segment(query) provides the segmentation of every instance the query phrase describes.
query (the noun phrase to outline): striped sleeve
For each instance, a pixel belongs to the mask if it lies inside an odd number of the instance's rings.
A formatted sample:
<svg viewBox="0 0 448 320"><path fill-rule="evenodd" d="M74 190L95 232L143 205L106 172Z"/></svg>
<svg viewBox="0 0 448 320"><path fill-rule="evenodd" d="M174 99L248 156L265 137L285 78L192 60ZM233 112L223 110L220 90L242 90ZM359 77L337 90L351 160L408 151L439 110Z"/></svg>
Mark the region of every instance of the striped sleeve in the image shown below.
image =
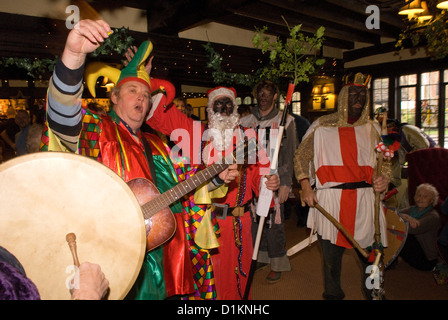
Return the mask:
<svg viewBox="0 0 448 320"><path fill-rule="evenodd" d="M63 64L61 60L58 60L55 66L53 74L49 84L47 103L47 119L49 127L57 138L72 151L76 151L79 134L82 126L81 123L82 116L81 109L81 101L83 89L82 81L83 77L84 66L74 70L69 69Z"/></svg>

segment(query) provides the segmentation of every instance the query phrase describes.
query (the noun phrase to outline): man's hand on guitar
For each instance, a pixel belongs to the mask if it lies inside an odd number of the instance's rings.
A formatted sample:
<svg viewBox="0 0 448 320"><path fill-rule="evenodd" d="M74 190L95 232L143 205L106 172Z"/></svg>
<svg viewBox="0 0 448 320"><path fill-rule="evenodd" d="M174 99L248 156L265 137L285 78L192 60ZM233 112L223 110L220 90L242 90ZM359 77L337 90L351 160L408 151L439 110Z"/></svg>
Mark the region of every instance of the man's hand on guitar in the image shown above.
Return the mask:
<svg viewBox="0 0 448 320"><path fill-rule="evenodd" d="M238 167L237 164L230 164L228 168L223 171L218 175L221 180L222 180L227 184L236 179L239 175Z"/></svg>

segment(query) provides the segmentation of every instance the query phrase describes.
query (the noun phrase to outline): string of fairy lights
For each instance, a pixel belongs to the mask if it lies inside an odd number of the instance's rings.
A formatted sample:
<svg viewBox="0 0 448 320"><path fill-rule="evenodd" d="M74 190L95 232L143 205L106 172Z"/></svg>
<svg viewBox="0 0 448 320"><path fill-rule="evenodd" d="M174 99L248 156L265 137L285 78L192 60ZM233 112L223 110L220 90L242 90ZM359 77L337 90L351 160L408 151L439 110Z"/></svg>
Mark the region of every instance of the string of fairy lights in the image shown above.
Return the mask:
<svg viewBox="0 0 448 320"><path fill-rule="evenodd" d="M207 64L204 60L204 49L195 47L191 41L186 41L185 49L180 51L179 61L173 61L173 68L179 69L180 66L185 68L185 77L192 76L190 77L205 75L211 77L212 71L205 65ZM231 73L234 69L233 64L237 61L232 54L227 52L226 48L220 48L219 52L222 58L221 67L223 71ZM326 77L336 77L336 70L339 68L337 59L331 58L332 61L324 66L323 65L316 78ZM196 92L192 90L188 92L182 92L182 96L187 99L202 98L206 98L206 92ZM246 68L248 73L253 74L262 66L264 62L262 58L257 58L256 62ZM153 68L154 73L162 72L163 73L169 73L170 69L170 65L154 65ZM39 63L42 59L36 57L30 63L35 66L39 67ZM9 87L8 80L2 80L0 87ZM47 30L46 33L49 37L53 35L53 30ZM43 42L41 46L45 49L48 49L48 43ZM56 30L58 27L58 23L54 23L50 26ZM29 73L34 71L29 65L24 67L28 69ZM42 69L36 68L36 72L42 72ZM215 83L210 83L210 88L216 85ZM40 75L35 75L34 78L39 79ZM109 56L115 55L110 51ZM100 80L97 85L101 86ZM198 52L198 50L202 50L202 52Z"/></svg>

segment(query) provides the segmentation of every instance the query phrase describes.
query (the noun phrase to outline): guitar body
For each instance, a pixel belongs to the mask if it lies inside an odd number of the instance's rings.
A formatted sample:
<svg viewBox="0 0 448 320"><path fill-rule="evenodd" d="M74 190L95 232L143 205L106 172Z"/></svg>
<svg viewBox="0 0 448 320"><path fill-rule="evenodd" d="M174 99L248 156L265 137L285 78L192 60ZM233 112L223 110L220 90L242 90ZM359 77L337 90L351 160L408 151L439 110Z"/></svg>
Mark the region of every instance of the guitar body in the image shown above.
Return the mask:
<svg viewBox="0 0 448 320"><path fill-rule="evenodd" d="M147 252L161 245L170 239L174 234L176 230L176 221L174 216L169 207L167 206L149 218L145 220L147 238L146 239L146 250ZM160 196L160 192L156 188L153 183L146 179L142 178L137 178L131 180L127 183L135 195L138 202L142 207L150 201Z"/></svg>

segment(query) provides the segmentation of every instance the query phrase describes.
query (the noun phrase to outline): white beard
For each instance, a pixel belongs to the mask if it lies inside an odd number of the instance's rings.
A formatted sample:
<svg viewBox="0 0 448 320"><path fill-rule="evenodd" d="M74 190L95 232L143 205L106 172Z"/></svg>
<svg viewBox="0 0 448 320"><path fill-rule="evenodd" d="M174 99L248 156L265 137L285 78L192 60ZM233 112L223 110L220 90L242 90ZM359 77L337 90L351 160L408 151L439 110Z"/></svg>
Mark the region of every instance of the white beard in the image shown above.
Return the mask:
<svg viewBox="0 0 448 320"><path fill-rule="evenodd" d="M233 113L229 116L223 116L219 113L215 113L211 108L208 108L209 120L209 138L213 138L213 144L214 148L220 151L227 150L231 143L232 143L234 130L240 123L240 117L237 111L237 109L235 106Z"/></svg>

